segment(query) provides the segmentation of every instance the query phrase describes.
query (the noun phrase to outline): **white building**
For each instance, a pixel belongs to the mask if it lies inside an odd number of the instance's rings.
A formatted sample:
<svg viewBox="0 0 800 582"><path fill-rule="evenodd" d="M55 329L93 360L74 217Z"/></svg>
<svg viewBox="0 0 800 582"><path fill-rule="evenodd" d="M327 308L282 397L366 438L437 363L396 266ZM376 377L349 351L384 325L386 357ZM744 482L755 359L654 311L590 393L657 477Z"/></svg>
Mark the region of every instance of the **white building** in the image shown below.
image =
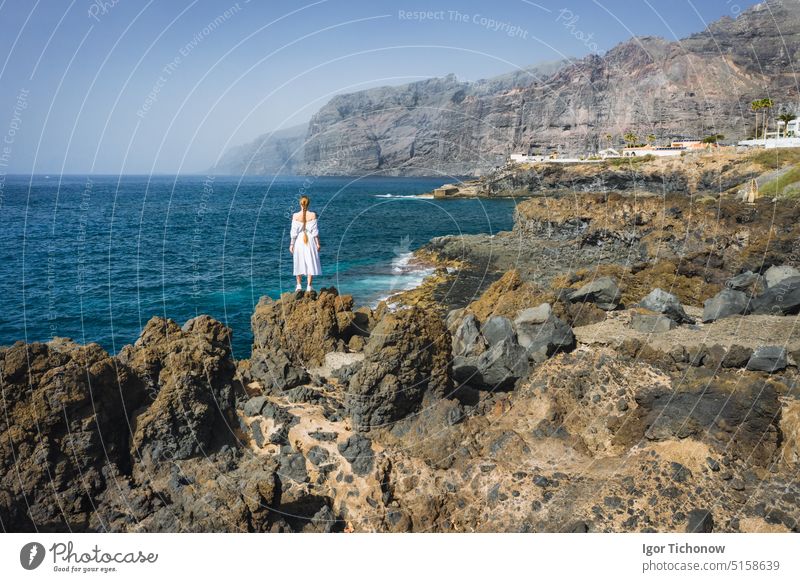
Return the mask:
<svg viewBox="0 0 800 582"><path fill-rule="evenodd" d="M767 149L782 148L791 148L800 147L800 119L795 119L785 123L778 120L778 131L764 133L764 138L742 140L738 142L738 145L752 147L763 147Z"/></svg>
<svg viewBox="0 0 800 582"><path fill-rule="evenodd" d="M784 131L783 132L783 137L791 138L800 136L800 118L795 118L797 119L792 120L787 123ZM783 122L779 121L779 125L783 126Z"/></svg>
<svg viewBox="0 0 800 582"><path fill-rule="evenodd" d="M510 154L509 159L510 163L530 163L544 161L545 157L540 155L514 154Z"/></svg>
<svg viewBox="0 0 800 582"><path fill-rule="evenodd" d="M620 153L617 149L612 148L608 148L599 151L598 154L601 159L618 158L622 157Z"/></svg>
<svg viewBox="0 0 800 582"><path fill-rule="evenodd" d="M738 142L738 146L757 147L764 147L765 149L786 148L795 148L800 147L800 137L768 137L765 139L755 139L743 140Z"/></svg>
<svg viewBox="0 0 800 582"><path fill-rule="evenodd" d="M704 143L700 140L694 139L673 140L669 146L659 146L649 145L634 147L627 147L622 150L623 157L637 157L651 155L659 157L674 156L678 156L685 152L692 151L703 151L711 149L718 146L716 144Z"/></svg>

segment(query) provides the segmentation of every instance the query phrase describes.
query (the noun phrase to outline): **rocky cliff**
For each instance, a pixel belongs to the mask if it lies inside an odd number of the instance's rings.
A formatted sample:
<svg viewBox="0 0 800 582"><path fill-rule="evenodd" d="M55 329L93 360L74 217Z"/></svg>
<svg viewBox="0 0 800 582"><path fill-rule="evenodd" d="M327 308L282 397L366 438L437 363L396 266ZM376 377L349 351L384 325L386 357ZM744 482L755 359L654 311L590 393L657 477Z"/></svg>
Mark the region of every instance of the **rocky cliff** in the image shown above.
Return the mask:
<svg viewBox="0 0 800 582"><path fill-rule="evenodd" d="M308 124L301 124L292 127L264 134L260 136L251 142L227 150L220 160L210 171L215 174L246 175L292 175L301 173L304 159L305 136L308 128Z"/></svg>
<svg viewBox="0 0 800 582"><path fill-rule="evenodd" d="M794 111L799 97L793 71L799 66L796 47L800 45L800 4L789 0L767 0L733 18L726 17L710 25L707 30L675 42L649 37L632 38L603 54L557 63L485 81L461 82L451 76L394 87L385 87L336 96L312 117L306 137L303 163L294 170L309 174L360 174L372 172L399 175L476 175L496 167L511 152L540 152L585 153L608 147L607 134L618 144L625 133L632 130L641 140L653 133L660 141L675 136L701 136L720 133L734 140L753 132L755 119L749 108L751 100L769 95L777 107ZM272 165L272 161L261 160L252 169Z"/></svg>

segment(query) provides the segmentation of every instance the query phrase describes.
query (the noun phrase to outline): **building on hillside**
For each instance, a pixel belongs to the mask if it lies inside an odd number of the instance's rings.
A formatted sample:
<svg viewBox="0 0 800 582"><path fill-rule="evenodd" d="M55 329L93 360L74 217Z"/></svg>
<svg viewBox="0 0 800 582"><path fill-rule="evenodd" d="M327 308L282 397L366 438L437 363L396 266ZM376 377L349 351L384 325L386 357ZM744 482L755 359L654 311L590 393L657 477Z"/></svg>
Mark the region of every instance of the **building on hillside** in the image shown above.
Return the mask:
<svg viewBox="0 0 800 582"><path fill-rule="evenodd" d="M762 138L742 140L738 142L738 146L755 147L762 147L766 149L783 148L793 148L800 147L800 119L794 119L786 123L778 121L778 131L765 131Z"/></svg>
<svg viewBox="0 0 800 582"><path fill-rule="evenodd" d="M598 156L602 159L614 158L618 158L623 157L618 150L614 148L608 148L599 151Z"/></svg>
<svg viewBox="0 0 800 582"><path fill-rule="evenodd" d="M509 163L527 163L540 162L546 160L545 156L539 155L520 154L510 154L509 159Z"/></svg>
<svg viewBox="0 0 800 582"><path fill-rule="evenodd" d="M639 157L649 155L660 157L673 156L678 156L685 152L693 152L706 151L718 147L715 143L704 143L700 140L696 139L682 139L673 141L667 146L650 145L625 147L622 151L622 157Z"/></svg>

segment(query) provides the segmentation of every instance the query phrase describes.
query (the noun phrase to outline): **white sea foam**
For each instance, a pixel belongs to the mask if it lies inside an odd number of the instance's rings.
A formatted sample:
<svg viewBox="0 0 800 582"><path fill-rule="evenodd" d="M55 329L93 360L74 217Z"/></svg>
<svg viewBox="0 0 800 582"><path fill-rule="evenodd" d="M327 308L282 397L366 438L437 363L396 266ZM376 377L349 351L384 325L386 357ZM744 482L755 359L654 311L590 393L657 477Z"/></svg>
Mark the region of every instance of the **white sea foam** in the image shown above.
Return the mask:
<svg viewBox="0 0 800 582"><path fill-rule="evenodd" d="M431 199L434 197L431 195L399 195L388 193L383 194L375 194L374 197L383 198L411 199Z"/></svg>
<svg viewBox="0 0 800 582"><path fill-rule="evenodd" d="M412 251L398 256L392 260L392 272L395 273L391 278L388 290L371 303L373 309L381 301L387 300L401 292L416 288L421 285L424 279L434 273L434 268L428 266L424 266L413 262L414 255Z"/></svg>

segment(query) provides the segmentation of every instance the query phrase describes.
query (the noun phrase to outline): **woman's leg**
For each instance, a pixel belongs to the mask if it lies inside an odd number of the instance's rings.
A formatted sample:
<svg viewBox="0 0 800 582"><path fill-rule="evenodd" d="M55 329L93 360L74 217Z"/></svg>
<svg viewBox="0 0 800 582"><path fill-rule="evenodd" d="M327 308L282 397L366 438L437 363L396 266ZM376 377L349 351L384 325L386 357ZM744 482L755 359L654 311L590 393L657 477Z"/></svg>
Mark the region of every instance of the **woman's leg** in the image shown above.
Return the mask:
<svg viewBox="0 0 800 582"><path fill-rule="evenodd" d="M298 288L301 287L302 277L301 275L297 275L296 278L296 284Z"/></svg>
<svg viewBox="0 0 800 582"><path fill-rule="evenodd" d="M310 287L312 286L312 280L313 276L311 275L307 275L307 286Z"/></svg>

